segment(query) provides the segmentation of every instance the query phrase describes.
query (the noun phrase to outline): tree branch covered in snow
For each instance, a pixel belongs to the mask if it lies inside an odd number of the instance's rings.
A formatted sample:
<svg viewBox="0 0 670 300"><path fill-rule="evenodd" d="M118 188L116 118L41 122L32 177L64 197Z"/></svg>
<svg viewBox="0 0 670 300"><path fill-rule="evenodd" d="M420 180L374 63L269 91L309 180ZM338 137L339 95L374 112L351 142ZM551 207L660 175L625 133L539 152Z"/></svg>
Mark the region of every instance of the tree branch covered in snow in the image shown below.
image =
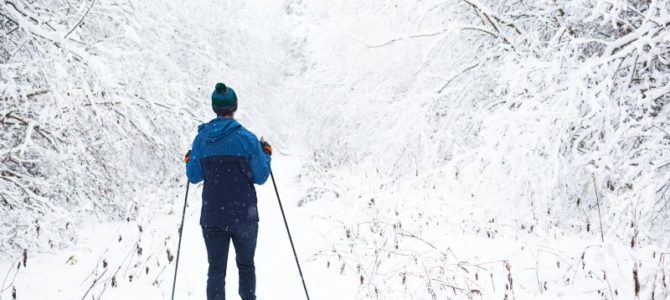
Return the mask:
<svg viewBox="0 0 670 300"><path fill-rule="evenodd" d="M99 219L124 218L127 205L157 191L168 193L182 181L181 157L189 147L197 124L213 117L208 101L211 86L217 81L228 80L245 96L246 113L253 113L253 104L261 95L245 95L246 90L269 81L243 81L238 74L265 68L270 64L261 58L230 62L229 56L247 52L242 45L233 47L211 37L225 32L225 21L215 16L192 18L208 8L200 2L187 5L169 1L160 4L131 1L88 0L66 1L40 0L36 1L7 0L0 2L0 199L0 215L4 225L0 228L1 250L35 245L56 247L74 240L74 228L65 226L86 215L92 215ZM215 10L221 12L236 4L218 6ZM256 79L270 78L271 72L266 72ZM35 239L36 227L45 229ZM242 31L229 36L248 35ZM159 5L163 8L156 11L154 5ZM165 13L174 10L180 14Z"/></svg>
<svg viewBox="0 0 670 300"><path fill-rule="evenodd" d="M377 222L413 224L411 231L440 239L436 232L470 231L490 238L500 236L581 234L601 240L600 221L605 241L635 248L662 244L670 229L669 184L670 126L670 4L666 1L534 1L454 0L423 3L378 3L355 6L351 1L334 8L305 5L310 13L323 17L309 20L328 30L335 42L319 38L319 33L311 34L307 61L323 70L330 82L303 82L305 95L298 111L313 117L297 126L311 129L303 135L308 144L315 145L311 165L306 166L301 180L325 188L342 185L337 197L322 196L322 204L359 198L358 208L370 213L351 216L353 223L371 219ZM345 237L336 249L360 260L363 255L368 261L389 247L380 245L394 233L373 231L353 240L366 240L365 245L350 244ZM398 285L385 280L406 261L396 257L403 251L402 247L389 257L385 272L377 273L378 285L361 287L369 297L386 298L377 294L377 290L387 291ZM445 262L418 255L410 273L430 280L456 274L439 272L421 276L421 260L428 266L444 266ZM486 28L490 35L459 28ZM307 195L305 203L316 202L319 196ZM467 215L469 202L480 211ZM346 43L349 36L364 43ZM494 218L497 225L481 226ZM645 274L655 278L655 267ZM353 226L345 221L341 231ZM375 205L368 203L373 196Z"/></svg>
<svg viewBox="0 0 670 300"><path fill-rule="evenodd" d="M411 296L420 299L465 298L530 299L545 295L667 299L667 236L670 231L670 3L659 0L500 1L496 0L361 1L290 1L268 4L282 13L266 19L268 12L249 1L162 1L157 2L94 0L7 0L0 3L0 187L1 249L64 244L75 237L67 225L85 215L132 220L146 193L171 192L183 175L179 160L195 132L195 125L211 114L205 103L213 82L231 80L241 98L240 117L280 138L276 148L294 150L294 158L304 160L298 180L305 193L297 203L322 239L308 243L318 249L310 260L354 282L356 298L395 299ZM97 268L91 291L98 296L116 275ZM124 260L117 267L131 269L131 260ZM141 247L136 249L122 249L131 257ZM164 253L169 234L157 253ZM286 21L292 25L289 31L279 25ZM221 17L234 10L235 18Z"/></svg>

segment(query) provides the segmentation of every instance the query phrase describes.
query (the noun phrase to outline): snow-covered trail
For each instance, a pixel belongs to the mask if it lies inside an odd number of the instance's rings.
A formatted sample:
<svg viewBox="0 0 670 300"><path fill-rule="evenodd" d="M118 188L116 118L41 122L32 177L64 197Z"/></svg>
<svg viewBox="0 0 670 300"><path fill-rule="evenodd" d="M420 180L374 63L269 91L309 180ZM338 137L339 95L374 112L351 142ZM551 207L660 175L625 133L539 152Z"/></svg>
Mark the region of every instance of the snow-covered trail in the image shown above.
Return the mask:
<svg viewBox="0 0 670 300"><path fill-rule="evenodd" d="M259 299L301 299L305 297L298 271L272 184L270 178L266 184L257 187L260 213L259 233L256 257L257 295ZM310 263L309 256L322 244L314 239L321 239L314 227L310 226L310 216L302 214L297 208L298 196L301 192L299 186L295 185L296 168L299 162L290 156L276 155L273 159L273 169L282 201L304 273L306 282L314 299L354 299L353 295L346 296L345 286L338 286L337 279L322 272L321 266ZM205 299L205 294L207 266L206 253L198 221L201 203L199 198L200 187L190 194L192 204L189 209L182 249L182 258L179 271L177 294L179 299ZM237 299L238 279L234 258L234 248L231 244L231 252L229 256L226 286L226 294L229 299Z"/></svg>
<svg viewBox="0 0 670 300"><path fill-rule="evenodd" d="M0 299L58 299L170 299L177 241L177 230L184 198L184 185L180 182L174 189L155 191L155 187L147 187L145 199L135 199L139 206L129 205L126 220L114 222L102 222L94 216L81 220L71 220L76 227L77 235L66 248L40 249L29 248L25 265L22 256L0 257ZM325 273L322 265L317 265L312 256L322 248L324 236L312 225L313 217L303 209L297 209L297 203L304 194L294 180L301 163L299 157L287 155L288 141L278 138L292 125L280 122L288 118L277 111L278 107L269 96L282 89L278 84L288 85L301 81L289 79L294 70L303 68L301 60L291 57L300 55L300 49L294 49L291 36L285 36L287 23L282 2L256 3L235 2L212 8L216 12L236 12L224 18L209 15L210 11L203 9L213 2L204 0L191 5L182 13L193 14L191 19L206 34L216 34L226 38L225 48L208 50L221 52L226 61L214 62L223 69L215 74L207 74L214 80L229 80L243 97L239 117L246 126L276 142L277 153L273 160L273 167L310 294L314 299L354 299L356 294L355 282L343 283L337 272ZM303 299L304 293L271 181L257 188L259 196L260 229L256 258L259 299ZM191 186L182 245L176 299L204 299L207 273L207 258L199 223L201 186ZM234 259L234 248L231 246L226 292L230 299L237 299L237 270ZM212 116L207 107L207 98L203 97L203 108L195 111L207 111L202 120ZM296 91L287 86L282 92L288 95ZM285 61L292 62L280 69L275 66ZM144 203L166 203L158 207Z"/></svg>
<svg viewBox="0 0 670 300"><path fill-rule="evenodd" d="M467 135L469 124L445 123L444 128L429 122L423 108L434 110L432 90L455 70L462 70L460 56L447 53L453 48L444 46L446 53L419 55L431 46L399 39L389 47L374 47L377 43L405 33L424 32L423 28L404 28L408 23L397 20L414 9L399 9L400 17L390 18L377 7L395 11L392 4L373 4L289 1L284 2L238 1L211 10L236 12L223 18L205 11L215 1L201 0L191 5L192 20L206 37L215 36L217 42L205 52L223 52L213 64L222 69L207 74L205 81L230 80L243 96L239 116L243 124L259 135L265 135L277 148L273 168L312 299L629 299L634 297L633 273L638 271L642 282L654 282L662 273L665 284L664 247L633 250L616 236L606 236L607 242L602 244L596 230L584 223L575 223L572 230L543 232L538 220L550 219L526 196L506 202L497 195L506 188L503 176L490 176L494 184L486 185L480 168L432 169L429 164L453 152L469 152L460 145L451 150L429 151L438 144L422 133L433 132L445 141ZM18 299L170 299L184 186L177 183L168 191L156 191L156 186L148 187L146 203L163 202L164 206L128 207L128 221L100 223L98 219L75 220L78 237L69 248L29 250L25 266L21 256L0 257L0 300L13 299L14 287ZM258 188L261 221L256 260L259 299L304 299L303 290L271 181ZM192 185L184 232L176 299L205 299L207 256L199 224L201 187ZM231 249L226 290L229 299L237 299L237 269ZM203 118L211 117L205 92L197 94ZM472 92L482 89L475 83L458 91ZM653 288L648 285L642 291L648 295ZM455 108L445 103L445 112Z"/></svg>
<svg viewBox="0 0 670 300"><path fill-rule="evenodd" d="M47 253L35 254L29 252L26 266L16 270L16 263L22 259L11 260L3 258L0 265L3 275L7 274L0 299L13 299L10 286L16 287L17 299L82 299L85 295L87 299L170 299L175 260L168 264L168 249L174 256L177 235L172 234L179 225L183 193L171 200L172 212L168 214L157 213L147 217L147 222L137 221L104 224L92 222L82 234L76 246ZM257 294L260 299L303 299L304 292L272 184L269 179L266 184L257 188L259 196L260 228L256 257L257 277ZM311 296L315 299L354 299L356 291L346 284L341 277L322 271L323 266L318 265L309 257L320 247L322 238L314 227L310 225L311 216L303 214L297 207L299 187L294 184L297 162L294 157L279 154L274 156L273 167L277 182ZM191 186L183 239L175 299L205 299L207 264L206 253L200 227L198 223L201 203L199 186ZM234 249L231 245L226 291L228 299L237 299L237 268L234 261Z"/></svg>
<svg viewBox="0 0 670 300"><path fill-rule="evenodd" d="M300 283L299 278L274 192L271 181L269 180L265 185L257 187L261 220L259 224L259 236L256 255L258 290L258 298L272 298L280 296L296 300L303 293ZM200 199L201 187L197 186L190 194L190 203L182 245L182 255L178 280L177 297L181 299L205 299L207 266L206 251L203 240L200 226L198 225L201 201ZM288 208L296 207L293 195L297 192L290 183L293 175L291 159L285 156L284 158L275 159L274 167L282 177L278 177L278 184L283 188L286 196L284 200ZM234 249L231 244L226 285L227 296L231 299L237 298L238 280ZM294 233L298 239L303 238L306 232L304 226L296 222L295 209L289 209L289 216L295 225Z"/></svg>

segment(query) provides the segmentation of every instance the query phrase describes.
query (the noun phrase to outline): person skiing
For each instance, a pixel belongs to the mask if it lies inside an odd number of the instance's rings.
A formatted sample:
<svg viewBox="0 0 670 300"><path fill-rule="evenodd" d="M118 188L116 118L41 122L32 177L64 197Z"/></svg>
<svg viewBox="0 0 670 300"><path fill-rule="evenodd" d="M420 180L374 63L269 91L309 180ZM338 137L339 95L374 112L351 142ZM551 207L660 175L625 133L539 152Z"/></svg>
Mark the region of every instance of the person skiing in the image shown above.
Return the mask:
<svg viewBox="0 0 670 300"><path fill-rule="evenodd" d="M208 261L207 300L225 300L225 280L230 240L235 248L237 265L239 273L239 294L242 300L255 300L256 281L254 259L257 241L259 220L255 184L261 185L267 181L270 171L272 148L267 142L258 140L256 136L241 125L234 118L237 107L237 97L234 90L222 83L217 83L211 97L213 110L218 116L206 124L200 125L191 149L185 158L187 162L186 169L188 180L194 184L204 181L200 222L207 251Z"/></svg>

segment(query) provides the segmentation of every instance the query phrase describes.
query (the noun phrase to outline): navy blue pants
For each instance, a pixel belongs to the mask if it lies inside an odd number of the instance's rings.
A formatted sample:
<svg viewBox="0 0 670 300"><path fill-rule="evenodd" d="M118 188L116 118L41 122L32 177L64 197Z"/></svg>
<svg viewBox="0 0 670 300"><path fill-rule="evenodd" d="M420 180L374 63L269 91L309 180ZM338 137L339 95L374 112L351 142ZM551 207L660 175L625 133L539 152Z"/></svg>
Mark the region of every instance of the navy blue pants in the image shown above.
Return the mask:
<svg viewBox="0 0 670 300"><path fill-rule="evenodd" d="M236 262L239 273L239 294L242 300L255 300L256 281L254 259L258 233L258 223L234 225L221 228L219 227L202 227L204 239L207 248L209 265L207 285L207 300L225 300L225 280L228 257L230 242L232 239L236 254Z"/></svg>

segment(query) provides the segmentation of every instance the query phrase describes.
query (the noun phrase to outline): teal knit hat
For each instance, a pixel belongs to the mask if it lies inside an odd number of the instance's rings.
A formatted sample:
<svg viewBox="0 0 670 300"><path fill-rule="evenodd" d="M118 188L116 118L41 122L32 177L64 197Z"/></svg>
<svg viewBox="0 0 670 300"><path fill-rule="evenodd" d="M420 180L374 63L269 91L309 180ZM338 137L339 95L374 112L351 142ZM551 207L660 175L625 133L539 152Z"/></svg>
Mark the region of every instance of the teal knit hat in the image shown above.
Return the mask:
<svg viewBox="0 0 670 300"><path fill-rule="evenodd" d="M231 88L222 83L217 83L211 97L212 101L212 108L218 115L222 116L231 114L237 110L237 97L235 91Z"/></svg>

